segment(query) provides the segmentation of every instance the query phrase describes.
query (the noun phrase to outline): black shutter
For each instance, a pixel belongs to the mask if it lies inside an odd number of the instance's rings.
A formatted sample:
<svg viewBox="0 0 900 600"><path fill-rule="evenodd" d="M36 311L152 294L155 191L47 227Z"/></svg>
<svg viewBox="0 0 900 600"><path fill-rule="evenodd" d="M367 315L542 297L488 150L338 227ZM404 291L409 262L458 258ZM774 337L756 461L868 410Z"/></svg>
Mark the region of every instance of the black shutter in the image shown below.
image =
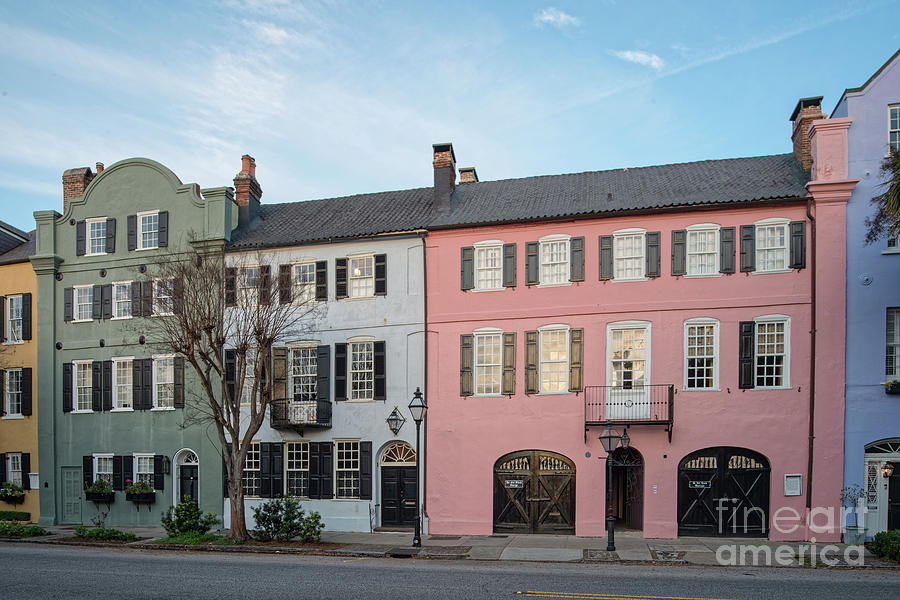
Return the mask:
<svg viewBox="0 0 900 600"><path fill-rule="evenodd" d="M22 485L23 489L27 490L31 490L30 478L29 474L31 469L30 468L30 453L21 453L21 464Z"/></svg>
<svg viewBox="0 0 900 600"><path fill-rule="evenodd" d="M153 380L152 376L153 362L151 358L147 358L140 361L143 363L142 384L142 403L145 410L151 409L153 405Z"/></svg>
<svg viewBox="0 0 900 600"><path fill-rule="evenodd" d="M71 412L73 409L73 375L72 371L73 367L73 363L64 363L63 366L62 382L63 400L63 404L62 408L64 413Z"/></svg>
<svg viewBox="0 0 900 600"><path fill-rule="evenodd" d="M276 347L272 349L273 362L272 360L272 399L281 406L285 415L287 412L287 401L289 396L288 385L288 352L286 348L282 347ZM274 405L270 410L274 412ZM270 415L275 413L270 411Z"/></svg>
<svg viewBox="0 0 900 600"><path fill-rule="evenodd" d="M123 478L125 486L126 487L135 483L134 470L134 459L133 455L122 455L122 466Z"/></svg>
<svg viewBox="0 0 900 600"><path fill-rule="evenodd" d="M323 442L319 444L319 458L320 498L325 499L330 499L334 496L333 487L333 444L330 442Z"/></svg>
<svg viewBox="0 0 900 600"><path fill-rule="evenodd" d="M502 370L501 393L511 395L515 393L515 377L516 371L515 367L516 357L516 333L504 333L502 337L503 342L502 357Z"/></svg>
<svg viewBox="0 0 900 600"><path fill-rule="evenodd" d="M661 273L660 259L661 259L661 232L647 232L645 236L646 252L645 256L646 266L646 277L652 278L659 277Z"/></svg>
<svg viewBox="0 0 900 600"><path fill-rule="evenodd" d="M144 316L144 311L142 307L142 283L138 281L132 281L131 286L132 316L137 317Z"/></svg>
<svg viewBox="0 0 900 600"><path fill-rule="evenodd" d="M372 441L364 441L359 443L360 489L360 499L367 500L372 500L372 474L373 472Z"/></svg>
<svg viewBox="0 0 900 600"><path fill-rule="evenodd" d="M321 345L317 347L317 422L320 424L330 424L331 420L330 383L330 346L326 345Z"/></svg>
<svg viewBox="0 0 900 600"><path fill-rule="evenodd" d="M342 299L348 297L348 282L347 278L348 260L347 258L335 258L336 296L337 299Z"/></svg>
<svg viewBox="0 0 900 600"><path fill-rule="evenodd" d="M7 301L4 296L0 295L0 342L6 341L5 336L5 319L4 314L6 302Z"/></svg>
<svg viewBox="0 0 900 600"><path fill-rule="evenodd" d="M230 350L225 350L225 357L224 361L225 365L225 383L228 395L232 402L238 402L236 395L236 351L228 349Z"/></svg>
<svg viewBox="0 0 900 600"><path fill-rule="evenodd" d="M176 408L184 408L185 404L184 391L184 356L176 356L173 361L174 365L174 391L173 406Z"/></svg>
<svg viewBox="0 0 900 600"><path fill-rule="evenodd" d="M279 295L279 303L283 305L286 304L290 304L292 300L292 286L291 277L292 265L287 264L279 265L278 283Z"/></svg>
<svg viewBox="0 0 900 600"><path fill-rule="evenodd" d="M474 289L474 247L461 247L461 290L465 290Z"/></svg>
<svg viewBox="0 0 900 600"><path fill-rule="evenodd" d="M740 242L740 268L741 272L751 272L755 270L755 226L751 225L742 225L740 228L741 241Z"/></svg>
<svg viewBox="0 0 900 600"><path fill-rule="evenodd" d="M316 261L316 301L327 301L327 261Z"/></svg>
<svg viewBox="0 0 900 600"><path fill-rule="evenodd" d="M236 287L236 278L237 270L233 267L227 267L225 270L225 306L235 306L237 298Z"/></svg>
<svg viewBox="0 0 900 600"><path fill-rule="evenodd" d="M7 481L6 464L7 464L6 459L6 453L0 453L0 483L4 483Z"/></svg>
<svg viewBox="0 0 900 600"><path fill-rule="evenodd" d="M320 469L319 443L311 442L309 445L309 457L308 461L309 473L308 498L312 499L320 499L321 482L319 473Z"/></svg>
<svg viewBox="0 0 900 600"><path fill-rule="evenodd" d="M795 269L803 269L806 265L806 225L805 221L795 221L790 223L790 268Z"/></svg>
<svg viewBox="0 0 900 600"><path fill-rule="evenodd" d="M93 455L87 455L83 457L83 461L82 465L83 469L83 479L84 487L86 488L93 484L94 480L93 467Z"/></svg>
<svg viewBox="0 0 900 600"><path fill-rule="evenodd" d="M168 211L160 211L158 214L158 247L168 247Z"/></svg>
<svg viewBox="0 0 900 600"><path fill-rule="evenodd" d="M107 254L115 253L116 227L116 218L108 218L106 221L106 246L105 250Z"/></svg>
<svg viewBox="0 0 900 600"><path fill-rule="evenodd" d="M113 491L122 491L124 488L123 465L122 456L117 455L112 458L113 465L112 484Z"/></svg>
<svg viewBox="0 0 900 600"><path fill-rule="evenodd" d="M460 396L464 397L473 395L474 391L473 376L474 350L473 348L474 338L473 334L462 334L460 337Z"/></svg>
<svg viewBox="0 0 900 600"><path fill-rule="evenodd" d="M516 287L516 253L517 245L514 243L503 244L503 265L502 269L503 283L504 287Z"/></svg>
<svg viewBox="0 0 900 600"><path fill-rule="evenodd" d="M729 274L735 272L735 227L724 227L720 229L720 273Z"/></svg>
<svg viewBox="0 0 900 600"><path fill-rule="evenodd" d="M584 281L585 275L584 261L585 257L584 247L585 241L585 237L575 237L570 239L570 281Z"/></svg>
<svg viewBox="0 0 900 600"><path fill-rule="evenodd" d="M22 375L21 376L22 406L21 410L23 416L28 416L32 415L33 402L32 398L33 392L32 367L23 367L21 371Z"/></svg>
<svg viewBox="0 0 900 600"><path fill-rule="evenodd" d="M142 282L140 288L142 311L141 316L148 317L153 316L153 288L155 284L150 280ZM181 299L177 294L172 303L178 303ZM169 284L169 294L173 293L171 284Z"/></svg>
<svg viewBox="0 0 900 600"><path fill-rule="evenodd" d="M76 223L76 256L84 256L86 253L86 222L83 220Z"/></svg>
<svg viewBox="0 0 900 600"><path fill-rule="evenodd" d="M272 444L267 442L260 443L260 487L259 496L263 498L272 498L271 475L271 448Z"/></svg>
<svg viewBox="0 0 900 600"><path fill-rule="evenodd" d="M102 365L101 361L92 361L92 410L99 413L102 409Z"/></svg>
<svg viewBox="0 0 900 600"><path fill-rule="evenodd" d="M740 322L739 329L739 388L746 389L755 387L754 380L754 344L755 323L751 321Z"/></svg>
<svg viewBox="0 0 900 600"><path fill-rule="evenodd" d="M583 353L584 329L570 329L569 384L569 392L578 392L583 390Z"/></svg>
<svg viewBox="0 0 900 600"><path fill-rule="evenodd" d="M270 443L270 481L271 497L275 497L284 493L284 452L282 443Z"/></svg>
<svg viewBox="0 0 900 600"><path fill-rule="evenodd" d="M128 250L131 251L135 250L137 246L137 219L136 215L127 215L127 240Z"/></svg>
<svg viewBox="0 0 900 600"><path fill-rule="evenodd" d="M334 361L335 379L334 401L343 401L347 399L347 343L335 343L335 357Z"/></svg>
<svg viewBox="0 0 900 600"><path fill-rule="evenodd" d="M539 392L538 369L538 345L539 335L538 331L525 331L525 394L535 394Z"/></svg>
<svg viewBox="0 0 900 600"><path fill-rule="evenodd" d="M145 410L142 401L142 379L143 371L141 359L134 359L132 366L132 374L133 378L132 391L132 405L134 410Z"/></svg>
<svg viewBox="0 0 900 600"><path fill-rule="evenodd" d="M102 314L102 318L107 319L112 318L112 284L101 285Z"/></svg>
<svg viewBox="0 0 900 600"><path fill-rule="evenodd" d="M599 236L599 255L600 259L599 276L599 280L609 280L613 279L613 236Z"/></svg>
<svg viewBox="0 0 900 600"><path fill-rule="evenodd" d="M386 362L385 341L375 341L373 345L374 353L374 400L386 400Z"/></svg>
<svg viewBox="0 0 900 600"><path fill-rule="evenodd" d="M526 242L525 246L526 254L526 285L537 285L539 282L539 242Z"/></svg>
<svg viewBox="0 0 900 600"><path fill-rule="evenodd" d="M102 361L102 410L107 411L113 409L113 387L112 383L113 377L113 364L111 360Z"/></svg>
<svg viewBox="0 0 900 600"><path fill-rule="evenodd" d="M155 490L164 490L165 476L165 461L166 457L163 455L154 455L153 459L154 467L153 486Z"/></svg>
<svg viewBox="0 0 900 600"><path fill-rule="evenodd" d="M94 285L92 289L92 314L91 318L97 320L101 319L103 314L102 311L102 286L98 285Z"/></svg>
<svg viewBox="0 0 900 600"><path fill-rule="evenodd" d="M72 287L64 288L64 321L69 322L74 319L74 290Z"/></svg>
<svg viewBox="0 0 900 600"><path fill-rule="evenodd" d="M262 265L259 267L260 271L259 288L258 292L259 296L259 303L263 305L268 305L271 300L271 293L272 289L271 282L271 269L269 265Z"/></svg>
<svg viewBox="0 0 900 600"><path fill-rule="evenodd" d="M686 230L672 230L671 276L682 276L686 274Z"/></svg>
<svg viewBox="0 0 900 600"><path fill-rule="evenodd" d="M5 404L6 406L5 397L5 392L6 388L4 383L5 371L0 368L0 417L5 416Z"/></svg>
<svg viewBox="0 0 900 600"><path fill-rule="evenodd" d="M386 254L376 254L374 257L374 295L386 295Z"/></svg>
<svg viewBox="0 0 900 600"><path fill-rule="evenodd" d="M24 293L22 296L22 340L32 340L32 293ZM4 318L3 317L2 313L0 313L0 319Z"/></svg>

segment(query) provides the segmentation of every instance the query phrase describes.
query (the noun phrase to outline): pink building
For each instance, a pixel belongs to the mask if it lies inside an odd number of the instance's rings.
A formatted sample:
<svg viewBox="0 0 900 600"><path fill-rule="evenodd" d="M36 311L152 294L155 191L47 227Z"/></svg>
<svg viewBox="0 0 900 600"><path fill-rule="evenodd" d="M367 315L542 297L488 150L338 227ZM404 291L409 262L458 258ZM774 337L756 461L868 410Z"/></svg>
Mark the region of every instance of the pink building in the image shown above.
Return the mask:
<svg viewBox="0 0 900 600"><path fill-rule="evenodd" d="M629 435L630 446L613 452L612 503L618 527L642 529L645 537L689 535L763 536L775 539L839 540L839 530L814 508L839 506L842 457L844 297L844 213L853 182L846 181L846 120L813 122L797 105L793 154L487 182L479 182L473 169L461 169L459 186L451 144L435 145L435 199L439 214L427 237L428 390L426 511L431 534L562 533L590 536L606 535L606 454L597 438L608 424ZM815 530L804 523L813 508ZM809 173L802 165L819 157Z"/></svg>

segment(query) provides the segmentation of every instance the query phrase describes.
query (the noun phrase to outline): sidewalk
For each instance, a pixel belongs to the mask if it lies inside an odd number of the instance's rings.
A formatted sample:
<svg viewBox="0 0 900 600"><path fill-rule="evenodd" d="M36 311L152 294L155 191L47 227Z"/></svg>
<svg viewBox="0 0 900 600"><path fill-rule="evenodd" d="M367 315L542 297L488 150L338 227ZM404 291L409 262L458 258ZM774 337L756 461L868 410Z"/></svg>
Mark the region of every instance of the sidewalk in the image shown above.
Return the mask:
<svg viewBox="0 0 900 600"><path fill-rule="evenodd" d="M520 534L477 536L423 535L421 548L412 548L412 533L392 532L360 533L324 531L321 542L341 546L328 549L266 546L228 546L224 545L189 547L194 550L342 555L356 555L376 557L411 557L441 559L464 559L500 561L578 562L603 562L743 566L824 566L884 568L900 569L900 565L880 560L863 548L851 547L848 556L846 544L815 544L815 560L808 543L786 543L750 538L683 537L678 539L644 539L639 531L618 531L615 538L616 552L606 552L606 537L581 537L562 535L524 535ZM188 548L156 545L151 541L164 537L166 532L160 527L120 528L146 539L126 545L135 548L171 549ZM72 527L45 527L53 536L27 539L36 543L66 543L59 540L75 535ZM829 566L823 559L822 551L827 553L824 558L838 562ZM113 545L90 542L86 545Z"/></svg>

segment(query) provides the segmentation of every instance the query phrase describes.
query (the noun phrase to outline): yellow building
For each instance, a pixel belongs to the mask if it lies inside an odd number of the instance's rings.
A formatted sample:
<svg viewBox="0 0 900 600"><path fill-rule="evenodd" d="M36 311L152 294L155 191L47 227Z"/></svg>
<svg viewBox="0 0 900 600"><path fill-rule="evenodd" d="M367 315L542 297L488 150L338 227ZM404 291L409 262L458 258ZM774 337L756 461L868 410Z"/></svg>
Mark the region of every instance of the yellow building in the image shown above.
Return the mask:
<svg viewBox="0 0 900 600"><path fill-rule="evenodd" d="M7 492L0 491L0 511L20 511L29 513L30 521L37 522L40 510L39 495L40 480L38 470L38 435L36 398L37 370L36 333L37 321L34 317L36 302L36 277L28 257L35 253L34 233L28 234L0 221L0 470L0 480ZM14 490L23 489L24 495L8 493L10 483Z"/></svg>

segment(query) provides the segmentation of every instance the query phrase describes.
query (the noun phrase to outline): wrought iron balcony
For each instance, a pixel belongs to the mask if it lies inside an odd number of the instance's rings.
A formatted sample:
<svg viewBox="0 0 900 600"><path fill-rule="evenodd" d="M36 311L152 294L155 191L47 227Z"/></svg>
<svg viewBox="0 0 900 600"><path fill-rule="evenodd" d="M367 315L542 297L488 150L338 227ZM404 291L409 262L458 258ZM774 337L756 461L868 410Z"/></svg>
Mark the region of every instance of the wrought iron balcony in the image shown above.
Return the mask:
<svg viewBox="0 0 900 600"><path fill-rule="evenodd" d="M301 431L305 428L331 428L332 409L331 402L327 400L308 400L278 399L272 401L270 407L270 420L272 428L281 429L293 429Z"/></svg>
<svg viewBox="0 0 900 600"><path fill-rule="evenodd" d="M657 425L665 427L670 441L674 416L674 384L652 384L628 388L608 386L586 386L584 391L585 399L585 427L610 424L627 426L640 425Z"/></svg>

